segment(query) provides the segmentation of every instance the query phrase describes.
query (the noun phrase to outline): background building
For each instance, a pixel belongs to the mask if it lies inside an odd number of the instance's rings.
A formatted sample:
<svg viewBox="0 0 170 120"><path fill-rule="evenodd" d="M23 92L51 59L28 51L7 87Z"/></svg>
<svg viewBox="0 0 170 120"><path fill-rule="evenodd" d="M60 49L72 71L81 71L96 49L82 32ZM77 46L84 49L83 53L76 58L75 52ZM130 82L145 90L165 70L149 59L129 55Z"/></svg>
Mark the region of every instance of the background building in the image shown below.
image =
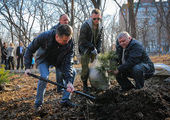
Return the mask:
<svg viewBox="0 0 170 120"><path fill-rule="evenodd" d="M160 2L154 2L154 0L141 0L136 17L136 27L137 39L141 41L143 44L147 52L152 53L166 53L170 52L170 47L169 29L167 24L169 23L167 22L170 18L167 18L168 14L170 8L169 7L168 1ZM129 19L128 21L129 15L128 8L128 4L123 4L121 9L119 13L120 17L120 21L119 22L123 30L127 30L126 27L128 28ZM137 3L134 3L134 11L136 11L137 5Z"/></svg>

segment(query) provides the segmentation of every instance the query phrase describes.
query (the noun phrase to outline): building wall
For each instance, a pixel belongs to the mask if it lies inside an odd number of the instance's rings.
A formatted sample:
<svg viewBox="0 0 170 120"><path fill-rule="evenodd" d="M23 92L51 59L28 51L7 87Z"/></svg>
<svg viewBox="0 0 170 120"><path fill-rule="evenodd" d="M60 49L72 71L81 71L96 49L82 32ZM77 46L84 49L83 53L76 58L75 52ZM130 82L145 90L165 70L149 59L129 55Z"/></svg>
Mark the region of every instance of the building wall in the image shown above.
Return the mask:
<svg viewBox="0 0 170 120"><path fill-rule="evenodd" d="M165 44L167 39L167 35L168 36L165 28L161 27L163 28L159 29L160 28L160 24L158 21L159 15L154 3L152 3L152 0L141 0L141 2L139 6L137 15L136 17L137 39L141 41L143 44L146 50L147 51L151 53L158 52L164 52L162 48L168 45ZM123 14L124 14L126 19L128 20L128 11L127 4L124 4L122 7ZM125 22L121 13L120 11L119 15L120 15L119 19L120 17L119 23L120 21L120 25L122 25L122 28L125 28ZM134 6L138 6L136 2ZM133 8L135 9L137 7ZM158 39L160 38L161 40Z"/></svg>

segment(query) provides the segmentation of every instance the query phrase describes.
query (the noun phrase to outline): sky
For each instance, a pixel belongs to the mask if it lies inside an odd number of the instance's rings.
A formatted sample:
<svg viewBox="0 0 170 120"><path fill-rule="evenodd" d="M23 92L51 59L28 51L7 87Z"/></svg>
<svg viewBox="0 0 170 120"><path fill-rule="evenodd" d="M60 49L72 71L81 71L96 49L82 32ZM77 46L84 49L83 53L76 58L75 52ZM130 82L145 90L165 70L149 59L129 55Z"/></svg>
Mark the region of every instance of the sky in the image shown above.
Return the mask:
<svg viewBox="0 0 170 120"><path fill-rule="evenodd" d="M106 0L106 5L105 9L106 7L104 14L105 15L113 15L117 12L116 11L118 12L119 11L119 7L118 6L114 0ZM121 5L127 1L128 0L117 0L120 5Z"/></svg>

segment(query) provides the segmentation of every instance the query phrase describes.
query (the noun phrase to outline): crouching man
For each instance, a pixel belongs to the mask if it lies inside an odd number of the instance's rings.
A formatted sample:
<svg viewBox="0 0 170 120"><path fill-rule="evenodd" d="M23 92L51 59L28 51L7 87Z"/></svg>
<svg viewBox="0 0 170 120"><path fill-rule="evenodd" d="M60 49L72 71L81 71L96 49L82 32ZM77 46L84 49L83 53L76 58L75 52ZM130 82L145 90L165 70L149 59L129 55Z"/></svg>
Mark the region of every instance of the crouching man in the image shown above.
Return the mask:
<svg viewBox="0 0 170 120"><path fill-rule="evenodd" d="M26 69L25 74L29 73L30 71L31 62L33 54L37 51L36 58L36 60L41 77L43 77L47 79L49 75L49 66L55 66L56 69L60 69L63 75L65 81L65 85L67 88L67 90L64 90L62 99L60 103L65 106L69 106L73 107L76 105L70 101L70 93L74 91L73 83L74 81L75 76L75 72L73 72L72 60L73 58L73 42L72 37L73 31L71 26L67 25L61 25L56 29L55 29L48 31L42 33L32 41L28 47L24 56L24 61ZM35 102L35 109L40 109L42 106L46 87L47 83L43 81L39 80L38 82L36 99ZM56 73L56 78L58 77Z"/></svg>
<svg viewBox="0 0 170 120"><path fill-rule="evenodd" d="M132 39L132 37L127 32L123 32L119 34L117 38L118 39L116 47L116 51L118 55L118 61L120 65L119 65L117 70L114 71L115 76L116 74L116 79L122 89L122 91L126 91L132 89L132 88L139 89L144 87L144 80L151 77L155 71L154 66L152 62L141 44L136 40ZM128 78L129 76L135 80L135 86L132 84Z"/></svg>

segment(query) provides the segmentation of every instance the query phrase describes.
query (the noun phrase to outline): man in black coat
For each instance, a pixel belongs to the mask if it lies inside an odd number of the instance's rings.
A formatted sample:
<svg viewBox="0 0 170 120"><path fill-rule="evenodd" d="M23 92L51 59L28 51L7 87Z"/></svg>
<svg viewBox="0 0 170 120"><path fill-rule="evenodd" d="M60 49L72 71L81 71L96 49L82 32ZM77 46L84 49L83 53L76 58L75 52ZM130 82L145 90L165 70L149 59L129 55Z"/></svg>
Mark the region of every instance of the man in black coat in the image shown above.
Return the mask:
<svg viewBox="0 0 170 120"><path fill-rule="evenodd" d="M139 41L132 39L132 37L126 32L121 32L118 36L117 38L118 40L116 47L116 51L118 55L118 59L119 65L117 69L117 70L114 71L115 76L116 74L116 79L122 89L122 91L126 91L132 89L132 88L139 89L144 87L144 80L149 78L154 74L155 68L154 70L154 65L147 54L143 47L139 42ZM135 85L132 84L128 78L129 76L135 80Z"/></svg>
<svg viewBox="0 0 170 120"><path fill-rule="evenodd" d="M60 15L59 19L59 23L52 27L51 30L56 30L60 25L64 24L68 24L70 20L70 19L67 14L63 14L61 15ZM62 73L60 69L56 69L56 82L62 85L63 85L63 81L64 83L63 78L63 77ZM59 93L63 91L63 90L64 89L59 86L57 86L57 92ZM73 70L74 76L76 74L76 70L74 68Z"/></svg>
<svg viewBox="0 0 170 120"><path fill-rule="evenodd" d="M88 66L90 62L93 62L96 56L96 55L100 53L101 45L102 39L101 41L102 30L102 26L100 24L101 17L101 13L99 9L94 9L91 14L92 14L90 19L86 20L82 25L80 30L80 34L78 44L79 52L81 56L82 71L81 72L81 79L83 82L83 90L84 92L88 92L87 79L88 81L89 75L89 68Z"/></svg>
<svg viewBox="0 0 170 120"><path fill-rule="evenodd" d="M19 45L16 50L17 64L17 71L19 68L21 63L21 69L25 68L24 67L23 62L23 58L25 50L23 46L23 43L21 42L20 41Z"/></svg>
<svg viewBox="0 0 170 120"><path fill-rule="evenodd" d="M37 50L36 58L36 62L41 75L41 77L48 78L49 74L49 69L50 65L55 66L56 69L60 69L63 75L65 82L64 86L67 86L67 90L64 90L62 99L60 103L65 106L69 106L73 107L76 105L70 101L70 92L73 92L74 90L73 84L75 76L73 72L73 66L72 62L73 56L73 50L74 46L72 38L73 31L71 26L67 25L60 25L56 30L54 29L42 33L32 41L28 47L24 56L24 61L26 69L25 74L26 74L31 71L30 70L31 63L33 52L34 54ZM36 100L35 101L35 108L37 109L41 108L41 107L43 103L45 91L47 83L40 80L39 79L38 83ZM56 73L56 77L57 79L57 75Z"/></svg>
<svg viewBox="0 0 170 120"><path fill-rule="evenodd" d="M62 14L61 16L60 14L59 23L51 28L52 29L57 29L59 25L66 24L68 24L70 20L70 19L67 14Z"/></svg>
<svg viewBox="0 0 170 120"><path fill-rule="evenodd" d="M7 63L7 46L6 42L4 42L2 47L1 50L1 64L4 64L5 65L5 69L7 69L8 64Z"/></svg>

